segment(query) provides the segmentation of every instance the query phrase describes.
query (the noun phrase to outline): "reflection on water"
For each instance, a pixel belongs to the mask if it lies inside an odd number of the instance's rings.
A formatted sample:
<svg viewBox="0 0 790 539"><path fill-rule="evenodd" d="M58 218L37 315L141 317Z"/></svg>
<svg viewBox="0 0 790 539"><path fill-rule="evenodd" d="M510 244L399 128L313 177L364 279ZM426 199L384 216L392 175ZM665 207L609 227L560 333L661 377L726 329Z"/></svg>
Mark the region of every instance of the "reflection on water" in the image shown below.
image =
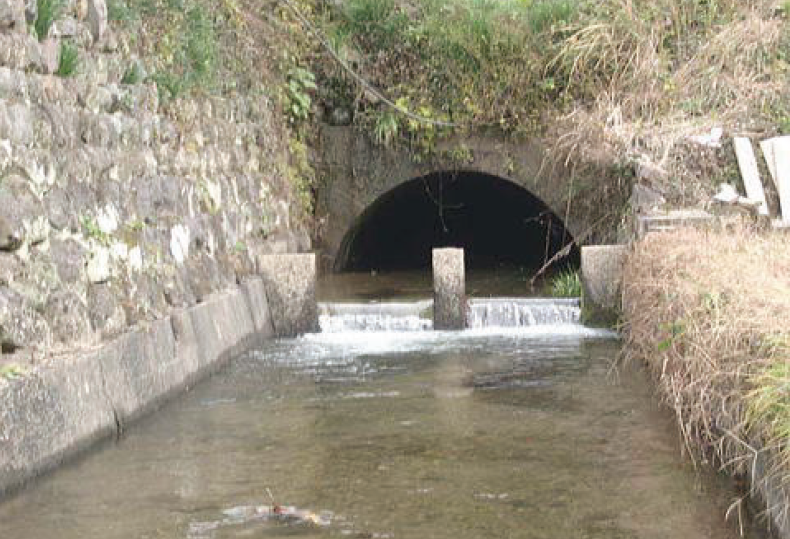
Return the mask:
<svg viewBox="0 0 790 539"><path fill-rule="evenodd" d="M413 270L392 272L366 272L331 274L322 277L318 284L318 299L325 302L346 300L367 301L388 301L396 298L400 300L432 298L433 294L432 273L428 270ZM538 279L533 288L528 284L533 274L521 268L507 266L494 269L471 268L466 271L466 294L471 297L493 297L497 296L530 297L542 294L546 285L543 279Z"/></svg>
<svg viewBox="0 0 790 539"><path fill-rule="evenodd" d="M671 420L654 406L640 372L626 372L616 381L609 372L617 341L589 338L597 334L579 331L553 336L534 329L521 331L445 333L423 332L313 335L296 340L273 342L236 360L232 365L165 409L132 428L120 443L109 445L0 504L0 537L42 539L188 538L193 539L259 538L279 536L385 538L735 538L737 534L722 519L733 493L710 476L695 474L679 456Z"/></svg>

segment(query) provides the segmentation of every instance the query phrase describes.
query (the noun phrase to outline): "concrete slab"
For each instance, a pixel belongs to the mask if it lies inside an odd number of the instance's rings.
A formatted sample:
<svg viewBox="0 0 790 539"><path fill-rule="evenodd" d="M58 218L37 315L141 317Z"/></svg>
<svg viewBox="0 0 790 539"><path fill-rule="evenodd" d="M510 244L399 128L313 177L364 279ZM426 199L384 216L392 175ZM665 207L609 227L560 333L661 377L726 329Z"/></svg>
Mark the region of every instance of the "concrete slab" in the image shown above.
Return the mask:
<svg viewBox="0 0 790 539"><path fill-rule="evenodd" d="M636 223L636 234L638 239L643 237L651 232L670 230L685 226L703 226L713 222L714 216L706 211L691 209L693 210L672 210L667 212L646 214L637 216Z"/></svg>
<svg viewBox="0 0 790 539"><path fill-rule="evenodd" d="M759 215L769 216L769 211L762 183L760 179L759 171L753 148L750 139L743 137L734 137L734 142L735 150L742 178L746 192L748 198L760 203L758 210Z"/></svg>
<svg viewBox="0 0 790 539"><path fill-rule="evenodd" d="M597 325L611 325L617 322L621 308L621 295L622 273L627 253L626 245L604 245L602 246L583 246L581 252L581 269L583 289L582 303L585 322Z"/></svg>
<svg viewBox="0 0 790 539"><path fill-rule="evenodd" d="M782 221L786 222L790 222L790 136L782 136L762 141L761 145L769 170L777 188L779 196Z"/></svg>

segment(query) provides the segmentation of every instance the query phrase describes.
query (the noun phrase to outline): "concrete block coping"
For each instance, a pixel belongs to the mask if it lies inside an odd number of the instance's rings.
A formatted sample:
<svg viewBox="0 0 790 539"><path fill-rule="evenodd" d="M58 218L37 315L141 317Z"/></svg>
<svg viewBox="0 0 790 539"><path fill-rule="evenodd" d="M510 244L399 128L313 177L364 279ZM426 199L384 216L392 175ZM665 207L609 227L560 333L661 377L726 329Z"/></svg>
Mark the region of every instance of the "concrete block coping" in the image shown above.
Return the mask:
<svg viewBox="0 0 790 539"><path fill-rule="evenodd" d="M175 311L168 316L127 333L99 348L52 359L25 376L0 383L0 495L16 489L32 478L51 469L101 439L122 432L125 424L152 410L257 342L272 337L274 333L263 279L252 277L233 290L211 295L204 302L189 308Z"/></svg>

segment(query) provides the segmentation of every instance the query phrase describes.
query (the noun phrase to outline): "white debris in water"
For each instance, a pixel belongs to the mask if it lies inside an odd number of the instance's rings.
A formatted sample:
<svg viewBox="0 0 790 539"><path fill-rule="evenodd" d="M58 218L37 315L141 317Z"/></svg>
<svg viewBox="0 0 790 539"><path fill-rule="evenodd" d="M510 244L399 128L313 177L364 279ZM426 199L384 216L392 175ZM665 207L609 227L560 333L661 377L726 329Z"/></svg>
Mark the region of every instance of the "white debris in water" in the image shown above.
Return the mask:
<svg viewBox="0 0 790 539"><path fill-rule="evenodd" d="M492 493L477 493L473 496L478 499L497 500L503 500L509 498L509 494L507 493L496 494Z"/></svg>
<svg viewBox="0 0 790 539"><path fill-rule="evenodd" d="M400 391L390 391L388 392L358 392L342 395L342 399L359 399L382 398L392 398L400 396Z"/></svg>

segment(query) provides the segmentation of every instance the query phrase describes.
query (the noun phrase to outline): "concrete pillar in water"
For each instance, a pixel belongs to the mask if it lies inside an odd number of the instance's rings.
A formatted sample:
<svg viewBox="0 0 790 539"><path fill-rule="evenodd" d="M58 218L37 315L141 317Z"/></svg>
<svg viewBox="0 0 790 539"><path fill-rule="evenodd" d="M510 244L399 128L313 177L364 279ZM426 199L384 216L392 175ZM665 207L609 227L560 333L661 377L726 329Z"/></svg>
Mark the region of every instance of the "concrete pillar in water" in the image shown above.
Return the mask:
<svg viewBox="0 0 790 539"><path fill-rule="evenodd" d="M445 330L464 329L466 325L466 309L464 251L458 248L433 249L434 314L434 329Z"/></svg>
<svg viewBox="0 0 790 539"><path fill-rule="evenodd" d="M621 289L623 265L627 251L624 245L600 245L598 246L583 246L581 252L581 272L583 288L583 305L585 322L597 325L612 325L616 323L621 311Z"/></svg>
<svg viewBox="0 0 790 539"><path fill-rule="evenodd" d="M264 282L275 335L279 337L292 337L304 333L319 331L316 295L316 258L314 253L307 254L293 254L263 255L257 258L258 270Z"/></svg>

